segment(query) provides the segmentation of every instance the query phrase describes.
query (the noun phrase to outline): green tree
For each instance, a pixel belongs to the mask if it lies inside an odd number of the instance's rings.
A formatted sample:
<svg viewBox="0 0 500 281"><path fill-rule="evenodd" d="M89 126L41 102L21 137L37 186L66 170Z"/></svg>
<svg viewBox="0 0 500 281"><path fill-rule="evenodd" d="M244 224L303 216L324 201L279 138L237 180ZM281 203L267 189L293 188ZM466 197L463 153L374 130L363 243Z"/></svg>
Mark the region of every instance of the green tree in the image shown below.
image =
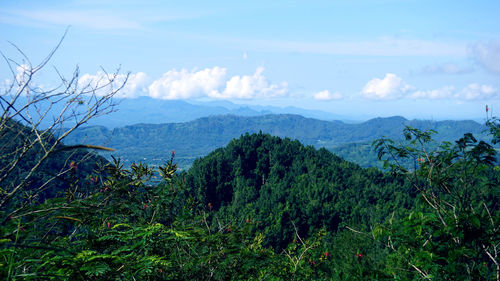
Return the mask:
<svg viewBox="0 0 500 281"><path fill-rule="evenodd" d="M381 158L385 158L386 164L394 173L405 175L412 183L413 187L418 193L420 204L401 219L392 219L376 228L373 233L391 250L388 270L400 278L414 280L420 279L445 280L500 280L498 249L500 241L500 207L497 202L500 197L500 170L496 163L496 149L484 141L477 141L472 134L466 134L454 143L444 142L438 145L436 150L428 150L428 144L432 143L432 131L422 131L409 127L403 131L409 145L400 146L387 139L377 140L374 144ZM488 121L495 142L497 142L499 132L498 119ZM411 160L415 168L403 167L401 159Z"/></svg>

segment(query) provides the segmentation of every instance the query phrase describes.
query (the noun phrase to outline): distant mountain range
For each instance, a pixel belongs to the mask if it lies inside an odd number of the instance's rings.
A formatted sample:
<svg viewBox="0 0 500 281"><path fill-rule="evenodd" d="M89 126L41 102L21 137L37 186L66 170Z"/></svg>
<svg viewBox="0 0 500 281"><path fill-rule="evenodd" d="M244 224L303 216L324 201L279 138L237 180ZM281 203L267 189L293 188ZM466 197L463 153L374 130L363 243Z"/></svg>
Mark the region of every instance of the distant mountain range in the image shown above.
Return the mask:
<svg viewBox="0 0 500 281"><path fill-rule="evenodd" d="M248 116L261 116L271 114L295 114L311 118L323 120L347 120L350 122L361 122L363 117L359 117L359 119L322 111L305 109L290 106L286 107L269 106L238 104L223 100L218 101L174 100L165 100L142 96L143 97L122 99L115 98L112 102L116 103L115 111L111 112L100 118L93 118L84 126L103 126L111 129L141 123L154 124L175 123L192 121L199 118L211 116L225 115ZM66 104L64 102L52 104L41 101L38 105L38 109L41 113L50 108L48 116L41 122L41 128L48 127L64 108ZM26 96L22 96L18 98L15 106L19 107L29 102Z"/></svg>
<svg viewBox="0 0 500 281"><path fill-rule="evenodd" d="M402 117L376 118L357 124L350 124L340 121L326 121L288 114L267 114L269 115L251 116L223 115L200 118L189 122L156 124L139 124L110 129L103 126L92 126L81 128L66 138L66 144L74 144L81 143L107 146L116 149L113 154L130 163L142 161L152 165L160 164L169 159L172 150L176 150L176 160L182 168L189 167L195 159L206 155L213 150L226 145L233 139L247 133L255 133L260 131L276 136L296 139L304 144L319 147L324 147L335 152L349 160L360 163L364 166L373 166L374 157L369 144L375 139L382 137L388 137L394 139L401 139L404 126L411 126L422 130L433 129L439 133L434 138L439 141L446 140L452 141L458 139L465 133L470 132L480 137L484 137L483 133L487 127L474 121L443 121L409 120ZM363 154L367 154L365 159Z"/></svg>
<svg viewBox="0 0 500 281"><path fill-rule="evenodd" d="M156 124L186 122L200 118L209 116L224 115L251 116L261 116L271 114L295 114L323 120L344 120L348 119L347 117L326 112L314 110L310 110L293 107L284 107L243 105L237 104L227 101L212 101L202 102L198 101L168 100L155 99L148 97L140 97L133 99L115 99L119 104L119 110L109 114L104 118L97 118L90 121L88 125L99 125L111 128L121 127L141 123Z"/></svg>

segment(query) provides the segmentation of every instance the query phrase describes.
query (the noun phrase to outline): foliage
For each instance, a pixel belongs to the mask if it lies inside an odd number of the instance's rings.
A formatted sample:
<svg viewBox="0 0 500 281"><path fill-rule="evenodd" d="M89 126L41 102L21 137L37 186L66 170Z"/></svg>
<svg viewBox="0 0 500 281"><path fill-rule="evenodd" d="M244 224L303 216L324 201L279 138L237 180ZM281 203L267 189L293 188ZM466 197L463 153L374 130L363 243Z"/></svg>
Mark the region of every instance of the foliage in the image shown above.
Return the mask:
<svg viewBox="0 0 500 281"><path fill-rule="evenodd" d="M396 146L391 140L381 139L374 143L380 156L389 155L393 162L386 160L393 172L407 176L418 193L422 202L416 209L407 212L407 216L402 219L392 219L376 228L373 233L386 244L392 252L389 258L391 270L400 278L411 280L418 279L449 280L499 280L500 270L498 256L498 246L500 242L499 224L500 212L498 203L500 174L495 157L496 151L491 145L483 141L477 141L472 134L466 134L454 143L444 142L435 150L430 151L426 149L426 144L432 141L432 131L423 132L408 126L403 133L409 142L409 146ZM410 170L399 163L400 158L411 159L418 164L418 169ZM498 123L489 123L493 137L498 136Z"/></svg>
<svg viewBox="0 0 500 281"><path fill-rule="evenodd" d="M385 122L402 127L407 120L398 117L371 120L356 127L337 122L317 122L295 116L264 116L259 120L276 135L294 133L307 144L336 143L342 128L352 129L343 138L367 141L370 136L384 134L388 136L375 142L376 151L390 173L373 168L364 169L327 151L263 133L246 134L195 162L190 171L179 173L174 162L175 150L154 169L141 162L129 162L113 157L107 162L83 149L108 149L92 145L63 145L63 140L90 119L113 110L112 96L125 84L116 85L117 74L108 75L105 85L91 84L80 87L77 70L69 80L61 77L61 87L46 91L33 84L33 78L52 56L53 51L39 65L21 64L5 59L12 71L13 65L23 71L19 77L13 73L12 85L1 95L0 146L5 153L0 156L0 279L5 280L399 280L500 280L500 267L498 257L500 208L498 204L500 172L496 162L494 147L468 133L454 143L433 141L434 132L407 127L404 131L405 142L397 143ZM166 124L168 131L154 125L135 126L115 132L123 139L167 155L168 146L155 143L157 136L182 143L182 136L170 133L185 125ZM262 125L254 120L216 117L200 119L191 124L206 129L209 137L197 137L207 145L197 152L196 143L187 144L197 153L217 142L223 144L235 136L221 124L230 120L232 128L256 128ZM499 121L493 117L487 123L494 144L499 142ZM177 131L191 137L196 136L191 126ZM59 114L53 115L50 110L62 105ZM437 129L436 124L427 124L426 129ZM135 138L128 139L127 130L132 131ZM94 132L103 134L107 131L93 128ZM456 131L448 128L443 135Z"/></svg>
<svg viewBox="0 0 500 281"><path fill-rule="evenodd" d="M145 184L153 174L151 169L143 165L137 165L131 170L124 170L119 160L107 166L108 176L99 180L101 189L87 197L69 201L62 198L49 199L22 216L12 217L2 232L0 259L3 265L0 274L4 279L18 279L37 280L41 279L84 280L90 279L97 280L135 279L148 280L207 280L262 279L271 280L316 279L323 275L316 268L329 258L319 251L319 239L301 240L301 244L288 247L285 254L281 255L262 245L263 237L249 235L249 226L238 228L231 225L209 225L209 214L196 212L192 199L183 195L183 184L172 175L176 168L170 161L162 168L164 175L162 182L155 186Z"/></svg>
<svg viewBox="0 0 500 281"><path fill-rule="evenodd" d="M105 170L73 184L79 190L89 190L84 196L68 196L52 198L27 207L24 212L8 218L0 231L0 279L102 280L352 280L496 280L496 246L498 242L498 190L499 172L492 159L492 147L467 135L453 145L444 142L436 151L426 151L427 162L419 161L419 169L413 170L392 164L393 172L383 173L373 168L365 169L341 159L327 151L304 146L297 142L260 133L243 136L195 163L190 172L177 174L173 151L169 160L155 171L143 163L133 164L127 170L119 158L101 167ZM405 131L411 146L405 147L380 142L379 149L393 149L392 154L407 157L418 154L421 143L431 142L431 134L410 128Z"/></svg>
<svg viewBox="0 0 500 281"><path fill-rule="evenodd" d="M243 136L231 142L227 147L215 151L204 158L197 160L187 174L186 179L193 195L208 209L214 209L216 220L244 222L249 220L255 222L253 229L265 235L265 244L270 245L277 249L285 248L294 238L295 234L292 224L296 225L301 236L310 236L324 228L330 232L335 232L349 223L365 226L379 222L396 207L409 206L411 201L409 189L401 180L395 179L374 169L365 170L354 164L345 161L324 149L316 150L312 147L306 147L297 142L261 133Z"/></svg>
<svg viewBox="0 0 500 281"><path fill-rule="evenodd" d="M103 157L87 151L81 148L76 149L74 148L70 149L66 146L60 144L56 146L54 152L42 162L36 170L29 174L32 167L36 165L44 155L42 147L37 143L32 149L27 150L22 158L16 164L10 172L3 174L6 177L1 180L3 192L14 189L17 184L22 182L26 177L27 181L21 192L18 192L10 203L5 206L5 210L19 208L19 202L25 200L28 202L42 202L49 198L60 196L70 191L75 194L85 194L90 190L75 190L74 188L79 181L89 181L92 174L94 174L99 165L108 162ZM0 158L0 167L9 167L13 158L18 158L15 154L19 153L18 149L23 146L22 142L29 142L38 137L28 127L11 120L8 127L6 123L1 133L0 144L4 153ZM49 136L43 143L50 146L55 140ZM18 137L13 135L18 133Z"/></svg>

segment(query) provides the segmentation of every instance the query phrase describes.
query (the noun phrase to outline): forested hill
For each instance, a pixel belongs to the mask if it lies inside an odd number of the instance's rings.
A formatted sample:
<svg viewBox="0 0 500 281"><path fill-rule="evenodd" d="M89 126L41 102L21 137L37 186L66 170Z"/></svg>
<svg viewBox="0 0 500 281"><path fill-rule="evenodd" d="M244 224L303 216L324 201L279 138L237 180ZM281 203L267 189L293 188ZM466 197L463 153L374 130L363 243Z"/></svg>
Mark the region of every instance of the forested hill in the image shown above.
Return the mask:
<svg viewBox="0 0 500 281"><path fill-rule="evenodd" d="M421 143L433 142L429 133L407 128L404 133L408 141L402 147L389 140L378 140L377 151L382 154L399 155L400 159L414 161L415 169L410 171L399 165L402 161L392 161L391 172L384 172L374 168L362 168L335 155L323 148L318 149L287 138L281 138L264 133L245 134L197 160L188 171L178 173L173 158L154 170L142 164L131 165L129 170L118 159L106 165L105 172L76 178L78 167L72 161L66 170L74 175L68 183L72 187L58 197L38 202L24 195L31 190L23 188L0 212L0 280L17 280L27 277L31 280L209 280L498 280L499 268L496 252L500 241L499 223L500 169L494 164L495 148L469 134L453 143L445 143L437 148L427 150ZM497 119L490 127L496 144L500 137ZM33 186L37 196L41 191L41 186ZM8 133L3 141L11 143ZM426 154L423 160L414 157ZM17 130L24 135L22 127Z"/></svg>
<svg viewBox="0 0 500 281"><path fill-rule="evenodd" d="M363 229L380 221L399 208L410 208L413 201L410 185L401 179L395 178L374 168L364 169L355 164L346 161L324 149L318 150L287 138L283 139L260 133L258 134L247 134L230 142L227 147L217 149L205 157L196 160L185 176L187 184L196 199L215 213L214 222L227 223L253 222L254 229L264 233L266 244L274 247L283 248L293 240L295 233L294 224L302 237L310 237L323 228L328 231L335 232L348 224Z"/></svg>
<svg viewBox="0 0 500 281"><path fill-rule="evenodd" d="M58 196L68 191L70 187L79 181L88 182L90 175L94 174L98 166L108 162L103 157L81 148L73 148L62 145L57 145L45 160L41 160L45 153L55 142L55 138L50 134L46 134L42 131L37 132L30 127L26 126L19 122L8 120L2 124L0 132L0 168L1 188L12 188L19 184L26 178L26 183L23 187L25 192L14 199L27 198L43 202L47 198ZM29 176L30 170L39 163L39 167ZM42 140L45 146L41 146L39 140ZM37 196L31 196L32 192Z"/></svg>
<svg viewBox="0 0 500 281"><path fill-rule="evenodd" d="M408 125L419 129L434 129L439 133L434 139L439 140L454 140L459 138L465 133L481 134L486 128L474 121L436 121L408 120L402 117L377 118L358 124L349 124L339 121L325 121L303 117L298 115L271 115L248 117L229 115L207 117L184 123L140 124L118 128L111 130L100 126L81 128L67 138L67 144L84 143L98 145L105 145L116 149L115 155L130 161L144 161L151 164L160 164L169 159L171 150L176 150L176 159L181 167L188 167L197 158L204 156L215 149L226 145L233 139L245 133L256 133L260 131L276 136L297 139L303 144L332 149L351 143L369 142L383 136L395 139L400 139L402 130Z"/></svg>

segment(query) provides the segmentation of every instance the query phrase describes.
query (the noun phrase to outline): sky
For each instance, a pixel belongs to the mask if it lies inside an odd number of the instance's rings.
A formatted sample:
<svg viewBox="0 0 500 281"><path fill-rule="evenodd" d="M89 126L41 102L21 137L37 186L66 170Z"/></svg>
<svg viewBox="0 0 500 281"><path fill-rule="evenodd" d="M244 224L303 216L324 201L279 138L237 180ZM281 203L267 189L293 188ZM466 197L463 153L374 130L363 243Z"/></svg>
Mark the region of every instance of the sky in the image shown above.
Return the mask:
<svg viewBox="0 0 500 281"><path fill-rule="evenodd" d="M22 50L33 64L40 62L56 45L68 29L61 45L37 80L40 85L57 84L58 75L71 76L77 65L79 70L79 84L98 83L104 72L111 73L119 68L122 80L129 72L128 83L117 96L124 98L147 96L159 99L209 101L227 100L238 104L288 106L325 111L353 118L401 115L413 119L485 119L485 105L489 106L491 115L500 111L500 0L461 1L393 0L267 1L147 1L111 0L25 1L2 1L0 5L0 50L4 56L22 64L26 63L13 45ZM0 66L0 83L13 78L4 60Z"/></svg>

